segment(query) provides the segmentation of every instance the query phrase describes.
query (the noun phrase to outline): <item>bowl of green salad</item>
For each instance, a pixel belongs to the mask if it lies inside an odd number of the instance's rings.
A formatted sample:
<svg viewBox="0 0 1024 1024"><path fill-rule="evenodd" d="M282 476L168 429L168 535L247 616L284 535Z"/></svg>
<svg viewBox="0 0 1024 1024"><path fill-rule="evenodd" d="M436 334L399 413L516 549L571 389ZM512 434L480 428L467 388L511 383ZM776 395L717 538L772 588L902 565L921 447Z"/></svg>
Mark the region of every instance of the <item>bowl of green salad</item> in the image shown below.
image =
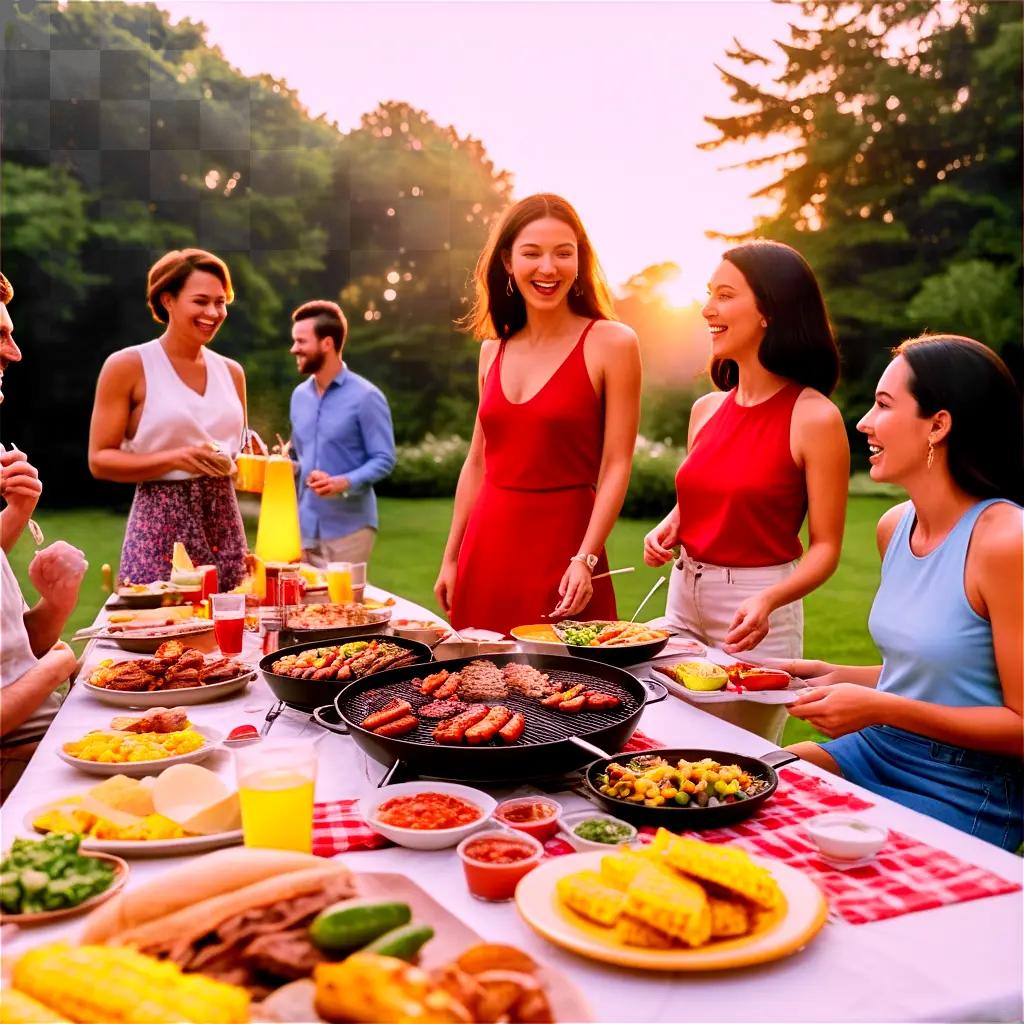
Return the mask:
<svg viewBox="0 0 1024 1024"><path fill-rule="evenodd" d="M561 816L560 823L561 830L568 842L579 852L607 851L614 847L628 845L637 840L637 829L629 823L611 815L596 811L581 811Z"/></svg>
<svg viewBox="0 0 1024 1024"><path fill-rule="evenodd" d="M16 838L0 864L0 923L32 924L48 922L89 910L110 897L124 886L129 874L128 863L116 856L94 851L78 852L82 836L70 833L51 833L41 840Z"/></svg>

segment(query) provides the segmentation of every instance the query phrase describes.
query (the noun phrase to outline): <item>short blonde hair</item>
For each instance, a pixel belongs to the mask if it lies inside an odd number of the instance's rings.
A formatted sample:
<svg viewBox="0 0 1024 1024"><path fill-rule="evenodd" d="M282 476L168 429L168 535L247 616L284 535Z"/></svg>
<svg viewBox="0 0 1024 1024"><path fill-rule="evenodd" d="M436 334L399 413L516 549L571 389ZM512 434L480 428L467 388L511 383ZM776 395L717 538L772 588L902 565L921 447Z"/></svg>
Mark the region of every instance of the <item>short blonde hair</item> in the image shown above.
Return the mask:
<svg viewBox="0 0 1024 1024"><path fill-rule="evenodd" d="M14 293L13 287L10 282L2 272L0 272L0 304L6 305L12 300Z"/></svg>

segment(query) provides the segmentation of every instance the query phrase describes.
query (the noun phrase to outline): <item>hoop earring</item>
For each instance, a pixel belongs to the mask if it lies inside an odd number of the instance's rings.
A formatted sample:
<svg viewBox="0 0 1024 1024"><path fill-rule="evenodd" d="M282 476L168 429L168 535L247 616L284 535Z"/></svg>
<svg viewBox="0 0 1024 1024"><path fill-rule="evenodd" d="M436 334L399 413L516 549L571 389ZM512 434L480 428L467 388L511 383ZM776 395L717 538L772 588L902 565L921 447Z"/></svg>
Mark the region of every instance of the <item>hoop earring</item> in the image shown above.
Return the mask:
<svg viewBox="0 0 1024 1024"><path fill-rule="evenodd" d="M511 276L509 274L506 289L506 294L508 297L512 297L515 290Z"/></svg>
<svg viewBox="0 0 1024 1024"><path fill-rule="evenodd" d="M762 318L760 322L760 326L764 329L768 328L768 323L766 319Z"/></svg>
<svg viewBox="0 0 1024 1024"><path fill-rule="evenodd" d="M935 456L935 450L934 445L929 439L928 446L928 451L926 461L927 468L930 472L932 468Z"/></svg>

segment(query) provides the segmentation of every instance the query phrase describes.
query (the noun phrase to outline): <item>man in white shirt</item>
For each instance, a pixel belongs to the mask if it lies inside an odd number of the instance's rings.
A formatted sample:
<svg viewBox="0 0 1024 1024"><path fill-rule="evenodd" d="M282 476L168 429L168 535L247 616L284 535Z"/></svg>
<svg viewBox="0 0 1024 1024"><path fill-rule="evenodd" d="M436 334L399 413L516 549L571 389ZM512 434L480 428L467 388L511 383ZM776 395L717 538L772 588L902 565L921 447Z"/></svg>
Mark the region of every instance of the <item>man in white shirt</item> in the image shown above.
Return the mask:
<svg viewBox="0 0 1024 1024"><path fill-rule="evenodd" d="M77 601L79 588L87 566L82 552L61 540L38 552L29 566L29 576L41 599L29 609L6 556L27 525L42 491L37 472L19 449L0 446L0 494L5 506L0 514L0 752L2 763L2 798L10 791L60 705L54 691L71 675L77 662L73 650L58 638ZM21 361L21 353L13 338L13 325L7 306L13 296L13 288L0 272L0 403L4 373L10 364Z"/></svg>

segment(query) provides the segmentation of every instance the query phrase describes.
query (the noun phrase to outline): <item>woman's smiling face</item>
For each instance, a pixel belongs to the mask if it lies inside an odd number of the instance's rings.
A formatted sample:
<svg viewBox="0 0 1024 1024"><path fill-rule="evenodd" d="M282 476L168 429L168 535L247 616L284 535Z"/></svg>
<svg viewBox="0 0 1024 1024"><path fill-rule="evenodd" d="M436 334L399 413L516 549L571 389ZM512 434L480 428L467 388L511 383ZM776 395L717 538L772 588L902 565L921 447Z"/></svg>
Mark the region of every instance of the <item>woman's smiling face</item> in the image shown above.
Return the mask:
<svg viewBox="0 0 1024 1024"><path fill-rule="evenodd" d="M722 260L708 284L709 297L702 310L711 336L713 359L738 359L751 351L758 352L766 328L761 324L764 318L758 307L754 293L742 272L728 260Z"/></svg>
<svg viewBox="0 0 1024 1024"><path fill-rule="evenodd" d="M544 310L553 309L566 299L576 279L578 271L578 241L572 228L562 220L552 217L542 217L527 224L513 240L510 250L503 255L504 266L527 305Z"/></svg>
<svg viewBox="0 0 1024 1024"><path fill-rule="evenodd" d="M887 366L878 383L873 406L857 424L857 429L866 436L869 449L870 475L872 479L881 482L902 483L912 475L926 469L929 441L936 429L933 417L922 417L918 404L910 390L910 369L905 359L899 355Z"/></svg>

